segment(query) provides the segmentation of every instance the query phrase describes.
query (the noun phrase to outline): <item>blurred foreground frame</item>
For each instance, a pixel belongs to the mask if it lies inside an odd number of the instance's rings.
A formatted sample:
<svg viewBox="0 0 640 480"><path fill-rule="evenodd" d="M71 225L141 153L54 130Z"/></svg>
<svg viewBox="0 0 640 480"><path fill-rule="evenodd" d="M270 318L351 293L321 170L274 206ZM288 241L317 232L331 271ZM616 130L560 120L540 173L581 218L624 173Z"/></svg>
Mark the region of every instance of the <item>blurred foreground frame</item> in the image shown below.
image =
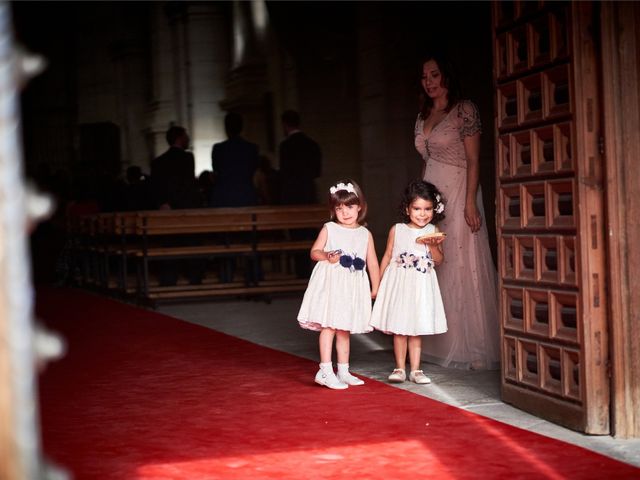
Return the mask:
<svg viewBox="0 0 640 480"><path fill-rule="evenodd" d="M34 321L33 300L34 296L27 245L30 227L52 211L52 204L48 198L29 191L25 183L21 143L20 90L29 79L43 70L45 61L40 57L28 54L16 44L13 36L10 3L0 0L0 382L0 478L8 480L62 479L67 477L61 470L48 467L41 452L36 385L36 364L42 365L37 345L53 345L46 340L57 341L54 334L39 334ZM37 337L46 341L36 341Z"/></svg>

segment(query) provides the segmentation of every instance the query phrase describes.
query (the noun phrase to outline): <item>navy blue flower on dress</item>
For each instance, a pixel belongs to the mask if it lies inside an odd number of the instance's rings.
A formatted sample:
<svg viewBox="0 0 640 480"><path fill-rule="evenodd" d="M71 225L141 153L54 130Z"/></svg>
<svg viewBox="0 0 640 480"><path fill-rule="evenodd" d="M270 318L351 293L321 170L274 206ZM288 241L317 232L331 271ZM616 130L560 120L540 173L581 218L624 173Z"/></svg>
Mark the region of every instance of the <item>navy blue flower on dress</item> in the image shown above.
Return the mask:
<svg viewBox="0 0 640 480"><path fill-rule="evenodd" d="M427 273L434 265L430 251L425 256L419 256L406 252L402 252L396 259L396 263L403 268L407 269L414 268L418 271L422 273Z"/></svg>
<svg viewBox="0 0 640 480"><path fill-rule="evenodd" d="M429 271L435 265L431 257L430 253L425 256L418 257L415 266L416 270L421 271L419 272L425 273Z"/></svg>
<svg viewBox="0 0 640 480"><path fill-rule="evenodd" d="M355 257L353 260L353 268L356 270L363 270L365 266L366 262L361 258L359 257Z"/></svg>
<svg viewBox="0 0 640 480"><path fill-rule="evenodd" d="M349 268L353 265L353 258L350 256L345 254L340 257L339 261L342 267Z"/></svg>
<svg viewBox="0 0 640 480"><path fill-rule="evenodd" d="M365 269L366 261L359 257L355 253L351 255L347 254L341 255L339 261L340 265L353 271L357 271Z"/></svg>
<svg viewBox="0 0 640 480"><path fill-rule="evenodd" d="M401 266L406 269L407 268L413 268L415 265L416 259L415 255L411 254L407 252L403 252L397 257L396 262Z"/></svg>

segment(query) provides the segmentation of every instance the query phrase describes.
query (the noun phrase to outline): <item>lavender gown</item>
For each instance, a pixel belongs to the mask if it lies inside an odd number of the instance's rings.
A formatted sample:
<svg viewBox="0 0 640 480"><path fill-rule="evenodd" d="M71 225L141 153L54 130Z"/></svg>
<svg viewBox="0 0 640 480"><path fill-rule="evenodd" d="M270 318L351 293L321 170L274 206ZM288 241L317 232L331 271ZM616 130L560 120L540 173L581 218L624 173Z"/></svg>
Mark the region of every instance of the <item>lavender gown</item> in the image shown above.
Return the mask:
<svg viewBox="0 0 640 480"><path fill-rule="evenodd" d="M479 187L476 202L483 220L481 229L476 233L472 233L464 218L464 211L466 192L466 157L464 149L463 138L479 132L482 128L477 108L471 101L464 101L456 105L425 137L422 120L419 115L415 127L415 146L426 163L424 179L432 183L443 193L446 202L445 219L437 226L448 235L443 245L445 261L436 268L448 324L448 332L441 335L425 337L423 345L424 359L445 366L460 368L497 368L499 364L499 330L497 300L497 277L489 246L481 192Z"/></svg>

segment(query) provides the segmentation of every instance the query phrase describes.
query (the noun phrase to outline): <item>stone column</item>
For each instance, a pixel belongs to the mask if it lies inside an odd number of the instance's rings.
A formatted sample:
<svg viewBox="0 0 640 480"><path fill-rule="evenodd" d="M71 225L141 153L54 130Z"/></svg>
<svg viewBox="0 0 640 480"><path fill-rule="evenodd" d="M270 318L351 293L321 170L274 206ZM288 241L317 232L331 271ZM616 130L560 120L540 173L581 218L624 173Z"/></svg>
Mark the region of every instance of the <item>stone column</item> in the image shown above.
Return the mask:
<svg viewBox="0 0 640 480"><path fill-rule="evenodd" d="M224 85L226 74L229 68L229 52L227 22L224 6L220 4L194 2L189 5L185 35L188 59L187 86L189 122L197 173L211 169L210 153L213 143L226 139L224 128L224 112L219 105L224 96Z"/></svg>
<svg viewBox="0 0 640 480"><path fill-rule="evenodd" d="M147 74L146 59L146 52L142 45L134 39L121 40L110 47L116 71L118 86L118 123L121 128L121 155L123 172L129 165L136 165L145 166L148 160L148 149L140 125L146 114L146 102L148 87L150 81Z"/></svg>
<svg viewBox="0 0 640 480"><path fill-rule="evenodd" d="M262 1L254 2L235 1L233 5L233 30L232 34L233 42L233 67L226 80L226 97L220 104L225 111L233 111L242 115L244 119L244 127L243 136L252 142L257 143L262 152L269 150L270 125L273 120L272 111L268 94L269 90L268 73L265 54L267 50L266 39L267 26L266 10Z"/></svg>
<svg viewBox="0 0 640 480"><path fill-rule="evenodd" d="M174 50L171 27L163 3L154 3L152 15L151 40L151 66L152 96L149 108L148 141L150 145L151 157L157 156L168 148L165 139L165 132L171 124L182 124L183 120L174 89L175 69L176 71Z"/></svg>
<svg viewBox="0 0 640 480"><path fill-rule="evenodd" d="M224 139L223 112L219 105L224 95L224 80L229 64L229 49L226 8L223 4L196 2L188 3L169 3L170 8L156 7L153 37L152 38L154 89L151 113L150 131L156 156L167 148L164 136L166 129L172 124L184 126L191 135L193 152L196 160L196 174L210 167L210 153L212 144Z"/></svg>

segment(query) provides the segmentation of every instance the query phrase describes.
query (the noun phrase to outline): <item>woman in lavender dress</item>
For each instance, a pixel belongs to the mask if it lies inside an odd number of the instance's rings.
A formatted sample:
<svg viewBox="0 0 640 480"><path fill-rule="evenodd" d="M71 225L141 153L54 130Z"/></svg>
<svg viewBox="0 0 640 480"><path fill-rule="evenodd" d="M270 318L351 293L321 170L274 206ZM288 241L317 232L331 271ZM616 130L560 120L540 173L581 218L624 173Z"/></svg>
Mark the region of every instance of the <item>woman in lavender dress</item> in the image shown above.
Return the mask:
<svg viewBox="0 0 640 480"><path fill-rule="evenodd" d="M443 245L445 261L438 268L438 276L448 323L448 333L424 338L425 359L441 365L460 368L483 369L497 368L499 361L499 325L497 302L497 277L490 250L479 181L479 151L481 127L478 109L472 102L460 99L460 94L448 63L440 58L428 57L423 63L421 84L425 92L423 104L415 125L415 147L424 159L423 179L437 186L444 195L447 207L447 217L438 227L448 235Z"/></svg>

